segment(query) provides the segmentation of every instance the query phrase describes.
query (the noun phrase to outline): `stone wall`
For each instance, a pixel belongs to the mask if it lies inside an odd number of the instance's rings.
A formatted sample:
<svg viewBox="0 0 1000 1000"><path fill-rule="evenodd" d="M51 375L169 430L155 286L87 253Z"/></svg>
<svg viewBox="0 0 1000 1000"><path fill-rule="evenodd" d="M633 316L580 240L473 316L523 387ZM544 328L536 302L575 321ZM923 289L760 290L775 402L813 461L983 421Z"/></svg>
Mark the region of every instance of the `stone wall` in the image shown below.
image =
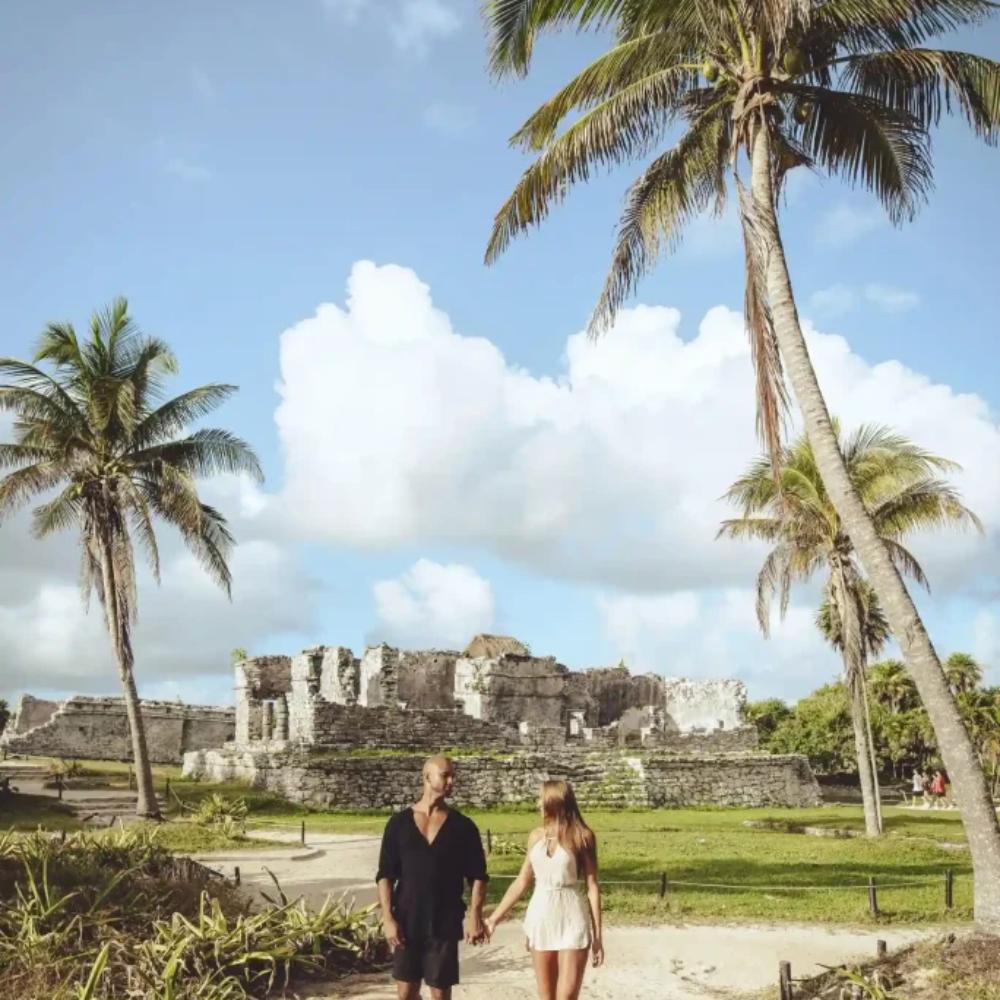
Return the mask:
<svg viewBox="0 0 1000 1000"><path fill-rule="evenodd" d="M496 658L458 658L455 667L455 698L466 714L476 718L515 728L525 721L528 725L565 728L568 722L566 690L569 671L552 657L544 658L509 654Z"/></svg>
<svg viewBox="0 0 1000 1000"><path fill-rule="evenodd" d="M365 649L360 662L360 678L358 698L358 704L365 707L396 706L398 699L398 679L400 651L383 643L379 646Z"/></svg>
<svg viewBox="0 0 1000 1000"><path fill-rule="evenodd" d="M368 748L385 750L420 749L436 752L443 748L463 747L477 749L510 748L520 744L517 732L450 710L402 710L387 707L369 708L358 706L343 706L318 699L312 707L312 748L319 753L332 749Z"/></svg>
<svg viewBox="0 0 1000 1000"><path fill-rule="evenodd" d="M459 656L458 652L433 650L421 651L401 650L398 667L397 698L409 709L451 709L455 707L455 666Z"/></svg>
<svg viewBox="0 0 1000 1000"><path fill-rule="evenodd" d="M734 729L745 725L746 688L743 682L729 679L692 682L684 679L666 679L664 683L664 706L666 728L673 731L688 732L696 731L713 732L719 729Z"/></svg>
<svg viewBox="0 0 1000 1000"><path fill-rule="evenodd" d="M24 733L48 722L59 708L59 702L51 700L39 699L29 694L25 694L20 697L17 707L9 719L3 735L10 736Z"/></svg>
<svg viewBox="0 0 1000 1000"><path fill-rule="evenodd" d="M570 673L567 688L568 707L571 712L583 712L586 726L595 728L611 725L630 709L641 709L647 706L662 706L664 702L664 678L650 674L632 676L624 665L611 668L596 668Z"/></svg>
<svg viewBox="0 0 1000 1000"><path fill-rule="evenodd" d="M819 788L804 756L719 755L711 758L663 753L607 751L588 752L564 750L459 757L456 761L457 781L454 802L460 807L535 803L542 780L563 778L572 781L583 805L615 808L727 806L762 807L806 807L820 804ZM219 780L243 780L312 807L344 810L401 808L419 797L423 755L305 753L301 751L272 752L234 749L204 751L186 755L184 775Z"/></svg>
<svg viewBox="0 0 1000 1000"><path fill-rule="evenodd" d="M91 698L76 696L61 703L48 720L40 725L17 734L5 730L2 740L10 753L71 759L113 760L132 760L131 737L123 699L113 698ZM185 752L223 745L233 740L235 728L234 709L143 701L141 707L150 758L155 763L181 763Z"/></svg>

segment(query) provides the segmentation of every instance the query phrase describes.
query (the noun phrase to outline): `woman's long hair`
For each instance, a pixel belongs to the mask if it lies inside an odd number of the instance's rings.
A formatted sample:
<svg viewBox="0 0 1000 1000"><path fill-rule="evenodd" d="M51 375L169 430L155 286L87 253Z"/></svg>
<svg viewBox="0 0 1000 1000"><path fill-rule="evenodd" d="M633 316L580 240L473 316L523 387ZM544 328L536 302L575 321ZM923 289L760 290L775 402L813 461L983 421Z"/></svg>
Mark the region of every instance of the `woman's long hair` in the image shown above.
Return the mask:
<svg viewBox="0 0 1000 1000"><path fill-rule="evenodd" d="M558 843L574 856L578 871L582 873L585 861L588 857L596 863L596 838L583 819L572 787L569 782L560 780L550 780L543 783L541 791L541 804L546 831L554 827Z"/></svg>

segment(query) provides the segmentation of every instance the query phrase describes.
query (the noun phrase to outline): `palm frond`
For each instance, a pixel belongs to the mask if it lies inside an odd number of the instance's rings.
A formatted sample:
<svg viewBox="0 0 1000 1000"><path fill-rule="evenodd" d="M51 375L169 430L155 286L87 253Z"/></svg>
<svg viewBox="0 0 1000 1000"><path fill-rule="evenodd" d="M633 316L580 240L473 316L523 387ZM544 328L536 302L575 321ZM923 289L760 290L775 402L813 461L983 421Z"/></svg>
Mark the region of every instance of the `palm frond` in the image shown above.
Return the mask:
<svg viewBox="0 0 1000 1000"><path fill-rule="evenodd" d="M930 584L918 560L899 542L891 538L883 538L883 543L891 560L901 574L909 577L930 593Z"/></svg>
<svg viewBox="0 0 1000 1000"><path fill-rule="evenodd" d="M496 215L485 258L487 264L493 263L516 236L541 223L548 215L553 204L560 204L573 184L588 180L597 171L639 158L652 150L664 137L671 123L679 112L676 74L665 70L643 78L619 91L585 113L548 146L528 169Z"/></svg>
<svg viewBox="0 0 1000 1000"><path fill-rule="evenodd" d="M32 532L36 538L42 538L59 531L79 525L82 519L83 503L79 488L75 483L71 483L54 498L34 510L32 516Z"/></svg>
<svg viewBox="0 0 1000 1000"><path fill-rule="evenodd" d="M948 526L975 530L981 534L985 533L984 526L976 514L965 506L958 491L942 480L925 479L904 486L883 499L870 513L876 528L884 537L897 539L912 531L938 529Z"/></svg>
<svg viewBox="0 0 1000 1000"><path fill-rule="evenodd" d="M848 60L843 70L845 86L885 107L919 121L924 129L938 124L943 112L950 112L953 97L976 135L995 145L1000 139L1000 64L985 57L962 52L924 49L901 49L856 56Z"/></svg>
<svg viewBox="0 0 1000 1000"><path fill-rule="evenodd" d="M128 458L130 465L147 478L158 478L167 466L192 477L201 478L221 474L246 475L261 483L264 477L258 458L247 443L231 432L219 429L202 429L185 438L129 453Z"/></svg>
<svg viewBox="0 0 1000 1000"><path fill-rule="evenodd" d="M190 391L172 399L147 415L135 428L130 445L136 452L159 444L185 429L188 425L211 413L225 402L237 391L237 387L231 385L211 384Z"/></svg>
<svg viewBox="0 0 1000 1000"><path fill-rule="evenodd" d="M717 533L716 538L726 538L734 540L757 540L771 542L777 541L781 536L784 530L784 522L777 518L752 517L724 520Z"/></svg>
<svg viewBox="0 0 1000 1000"><path fill-rule="evenodd" d="M588 332L593 338L610 329L620 308L635 290L641 277L651 269L664 249L672 250L679 244L683 225L712 206L716 215L722 214L726 199L726 164L729 152L730 121L722 106L709 108L689 129L672 149L655 159L630 189L619 226L615 249L604 287L589 324Z"/></svg>
<svg viewBox="0 0 1000 1000"><path fill-rule="evenodd" d="M483 6L483 13L487 23L490 72L498 79L512 74L525 75L529 67L536 38L542 30L553 30L575 24L580 29L601 29L614 22L630 4L630 0L486 0Z"/></svg>
<svg viewBox="0 0 1000 1000"><path fill-rule="evenodd" d="M806 43L813 39L832 38L849 52L864 52L873 49L904 49L919 46L928 39L962 27L979 24L996 13L998 6L989 0L823 0L815 7Z"/></svg>
<svg viewBox="0 0 1000 1000"><path fill-rule="evenodd" d="M510 143L531 151L540 151L555 138L559 125L569 113L575 110L588 110L609 99L619 92L651 77L662 75L664 83L674 89L668 104L675 104L681 96L697 86L701 67L684 63L687 54L681 50L673 36L656 32L623 42L592 63L552 98L536 110L512 138Z"/></svg>
<svg viewBox="0 0 1000 1000"><path fill-rule="evenodd" d="M11 517L29 503L33 498L43 494L55 487L66 478L66 471L60 463L47 461L23 467L10 473L0 480L0 523Z"/></svg>
<svg viewBox="0 0 1000 1000"><path fill-rule="evenodd" d="M913 217L925 200L931 187L933 174L928 133L920 120L904 110L893 109L867 95L800 85L788 87L798 106L810 105L811 112L805 124L796 126L795 137L819 166L853 186L859 183L879 198L895 225Z"/></svg>
<svg viewBox="0 0 1000 1000"><path fill-rule="evenodd" d="M51 461L55 457L51 448L26 445L22 443L12 444L0 444L0 468L11 468L24 465Z"/></svg>

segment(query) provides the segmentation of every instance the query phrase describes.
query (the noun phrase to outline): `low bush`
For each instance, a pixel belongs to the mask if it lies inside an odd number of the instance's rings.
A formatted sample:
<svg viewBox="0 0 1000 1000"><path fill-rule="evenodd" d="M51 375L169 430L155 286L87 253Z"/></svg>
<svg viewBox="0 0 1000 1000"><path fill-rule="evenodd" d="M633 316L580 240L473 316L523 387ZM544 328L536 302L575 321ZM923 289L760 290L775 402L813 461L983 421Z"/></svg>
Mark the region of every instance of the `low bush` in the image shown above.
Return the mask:
<svg viewBox="0 0 1000 1000"><path fill-rule="evenodd" d="M299 902L291 902L279 891L254 912L234 887L191 862L173 857L145 827L98 835L75 834L63 841L42 835L0 837L0 1000L239 1000L264 996L296 979L337 974L378 962L382 945L370 910L354 912L344 903L331 900L316 913Z"/></svg>

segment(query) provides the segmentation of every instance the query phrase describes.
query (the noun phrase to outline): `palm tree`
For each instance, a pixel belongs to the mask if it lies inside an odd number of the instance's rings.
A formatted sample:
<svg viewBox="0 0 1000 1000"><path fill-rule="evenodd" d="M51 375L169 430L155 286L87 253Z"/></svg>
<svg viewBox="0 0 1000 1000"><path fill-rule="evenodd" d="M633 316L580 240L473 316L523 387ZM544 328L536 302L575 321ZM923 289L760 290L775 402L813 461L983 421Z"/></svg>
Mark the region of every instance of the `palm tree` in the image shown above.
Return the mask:
<svg viewBox="0 0 1000 1000"><path fill-rule="evenodd" d="M949 655L944 664L944 670L951 690L957 696L961 694L974 692L980 685L983 679L983 670L975 659L970 654L957 652Z"/></svg>
<svg viewBox="0 0 1000 1000"><path fill-rule="evenodd" d="M896 224L911 218L932 186L930 132L945 111L960 110L978 135L994 145L1000 137L1000 64L980 56L925 47L925 42L950 29L982 23L998 9L990 0L485 0L492 75L527 75L539 33L564 28L613 30L613 46L534 113L511 142L539 155L497 214L486 258L493 262L515 236L541 223L573 184L602 169L656 155L629 190L609 274L589 328L594 336L610 329L618 310L663 250L676 247L685 224L704 210L723 211L731 180L737 190L747 269L745 314L757 376L758 428L777 469L786 404L785 371L802 415L822 480L877 594L930 716L963 814L975 871L975 913L980 924L1000 930L1000 829L983 772L929 637L895 562L853 485L802 334L778 222L779 195L789 171L803 166L828 172L875 192ZM684 127L673 147L661 152L662 142L673 125ZM749 166L749 191L738 175Z"/></svg>
<svg viewBox="0 0 1000 1000"><path fill-rule="evenodd" d="M869 671L869 688L874 699L889 710L893 714L899 714L914 707L918 701L917 691L909 674L901 660L890 659L872 665Z"/></svg>
<svg viewBox="0 0 1000 1000"><path fill-rule="evenodd" d="M817 626L828 642L843 657L845 686L850 700L860 781L868 836L878 836L883 832L883 826L877 762L871 720L866 673L869 659L880 654L891 636L888 625L873 589L865 580L858 578L848 596L854 613L842 614L835 589L828 581L822 604L816 616ZM848 638L852 626L859 631L859 643L851 644ZM861 653L860 661L851 657Z"/></svg>
<svg viewBox="0 0 1000 1000"><path fill-rule="evenodd" d="M138 780L137 814L147 818L159 817L134 671L131 631L138 610L133 540L137 540L158 582L159 556L153 521L156 517L178 529L185 543L228 595L232 586L227 556L234 542L222 513L199 500L195 478L221 473L249 474L260 481L261 467L249 446L226 430L203 429L184 435L185 426L215 410L237 390L229 385L207 385L163 402L162 386L166 376L177 372L177 361L165 342L142 334L129 317L126 299L118 299L105 311L92 317L90 336L80 340L71 324L49 324L39 339L33 363L0 357L0 409L14 413L14 443L0 445L0 468L15 469L0 480L0 523L36 498L58 491L33 511L33 532L39 539L64 528L78 529L82 553L82 590L86 601L94 591L102 605L123 689Z"/></svg>
<svg viewBox="0 0 1000 1000"><path fill-rule="evenodd" d="M828 495L807 435L782 450L777 473L768 455L757 459L724 496L741 511L741 518L724 522L718 535L741 540L763 540L774 546L757 577L757 613L761 630L768 635L771 604L777 593L783 615L794 583L807 581L820 569L827 574L824 589L826 603L817 620L826 637L842 654L847 689L851 700L868 835L881 833L865 684L866 667L870 656L878 656L889 637L889 628L875 592L863 576L854 547ZM934 475L958 469L953 463L924 451L885 427L863 426L839 444L851 478L896 565L924 587L928 582L916 558L902 545L902 539L913 531L951 523L982 528L976 516L962 504L956 491Z"/></svg>

